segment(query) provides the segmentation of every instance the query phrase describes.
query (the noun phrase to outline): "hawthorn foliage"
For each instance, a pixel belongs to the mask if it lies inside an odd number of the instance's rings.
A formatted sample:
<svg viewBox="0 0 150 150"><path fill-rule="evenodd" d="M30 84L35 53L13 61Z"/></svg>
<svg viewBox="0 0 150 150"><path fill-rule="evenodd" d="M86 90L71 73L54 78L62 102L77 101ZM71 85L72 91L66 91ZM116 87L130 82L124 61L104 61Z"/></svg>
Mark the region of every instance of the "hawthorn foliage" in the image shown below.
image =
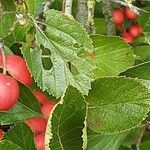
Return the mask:
<svg viewBox="0 0 150 150"><path fill-rule="evenodd" d="M150 117L149 113L150 109L150 13L150 2L139 0L123 0L118 2L117 0L96 0L33 0L0 0L0 101L0 150L87 150L149 150L150 144ZM110 7L109 13L105 10L108 3ZM11 86L10 80L16 84ZM109 29L114 32L109 33Z"/></svg>

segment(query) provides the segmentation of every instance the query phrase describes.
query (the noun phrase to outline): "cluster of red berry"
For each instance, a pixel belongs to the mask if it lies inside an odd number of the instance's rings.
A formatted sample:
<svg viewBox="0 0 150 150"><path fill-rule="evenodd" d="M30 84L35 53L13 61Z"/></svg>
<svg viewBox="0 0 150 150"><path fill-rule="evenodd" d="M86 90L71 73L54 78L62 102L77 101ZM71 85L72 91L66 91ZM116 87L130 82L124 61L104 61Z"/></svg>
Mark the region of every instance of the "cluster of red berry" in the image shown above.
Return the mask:
<svg viewBox="0 0 150 150"><path fill-rule="evenodd" d="M25 61L22 57L15 55L6 55L5 58L5 64L3 58L1 51L0 52L0 68L6 69L7 71L10 75L5 75L7 74L0 73L0 112L2 112L9 111L16 103L19 98L19 87L18 82L20 82L26 86L29 87L33 82L33 80L30 73L28 69ZM45 150L44 146L45 134L46 127L47 123L47 119L51 111L56 103L55 101L49 101L49 100L44 93L39 91L33 90L34 95L38 101L41 107L41 112L44 116L43 118L41 117L32 118L26 121L26 123L31 129L35 136L34 135L34 139L37 149L38 150ZM2 140L4 136L4 132L0 128L0 140Z"/></svg>
<svg viewBox="0 0 150 150"><path fill-rule="evenodd" d="M46 117L45 118L37 117L27 120L26 123L31 129L34 134L34 139L36 146L37 150L45 150L44 144L45 142L45 135L47 123L47 118L52 110L54 106L57 103L53 101L49 101L45 94L39 91L34 91L33 93L37 99L41 106L41 110L42 114Z"/></svg>
<svg viewBox="0 0 150 150"><path fill-rule="evenodd" d="M113 17L115 25L119 28L123 38L126 43L131 44L133 43L136 38L140 36L143 32L143 31L140 25L136 22L134 21L137 20L138 16L139 15L130 8L128 7L118 7L114 9L113 13ZM132 23L132 25L131 25L125 29L123 26L123 24L128 22L128 21Z"/></svg>
<svg viewBox="0 0 150 150"><path fill-rule="evenodd" d="M19 87L17 81L18 81L22 83L27 86L29 86L31 85L33 81L30 73L26 65L26 63L24 59L22 57L14 55L6 55L5 58L5 65L3 62L2 53L0 53L0 67L4 69L4 68L8 71L11 76L9 76L5 74L0 73L0 92L0 112L7 111L11 109L16 103L19 97Z"/></svg>

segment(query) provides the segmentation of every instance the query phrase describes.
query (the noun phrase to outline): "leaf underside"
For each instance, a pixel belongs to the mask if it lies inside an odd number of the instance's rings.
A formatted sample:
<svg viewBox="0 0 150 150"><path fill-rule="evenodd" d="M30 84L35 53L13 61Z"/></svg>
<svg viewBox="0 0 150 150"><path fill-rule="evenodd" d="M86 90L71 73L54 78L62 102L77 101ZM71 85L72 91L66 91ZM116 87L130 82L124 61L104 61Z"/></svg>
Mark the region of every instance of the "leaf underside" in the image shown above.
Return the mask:
<svg viewBox="0 0 150 150"><path fill-rule="evenodd" d="M93 47L92 46L92 42L87 33L82 28L78 23L57 11L53 10L49 10L46 14L46 24L45 22L46 28L43 32L35 22L36 29L36 48L30 48L25 44L22 52L26 60L30 70L34 77L36 82L40 86L42 90L46 90L51 94L59 98L66 90L69 85L76 87L82 94L87 95L89 90L91 87L92 76L92 72L91 72L94 68L92 64L85 58L80 57L85 53L88 53L88 51L92 51ZM50 59L49 68L48 70L44 68L43 64L43 60L45 56ZM76 71L71 70L70 66L74 67Z"/></svg>

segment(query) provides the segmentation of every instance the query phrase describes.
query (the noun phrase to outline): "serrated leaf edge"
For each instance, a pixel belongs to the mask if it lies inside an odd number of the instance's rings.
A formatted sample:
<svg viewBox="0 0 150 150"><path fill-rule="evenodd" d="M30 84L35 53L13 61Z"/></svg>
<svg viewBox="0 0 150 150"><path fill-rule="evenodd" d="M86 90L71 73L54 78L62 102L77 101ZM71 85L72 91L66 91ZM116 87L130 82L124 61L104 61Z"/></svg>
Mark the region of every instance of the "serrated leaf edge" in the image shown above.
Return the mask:
<svg viewBox="0 0 150 150"><path fill-rule="evenodd" d="M142 118L140 122L141 123L139 123L136 125L127 129L122 130L113 132L99 132L95 131L90 127L88 126L90 129L96 133L100 133L104 135L111 135L115 134L119 133L117 134L129 131L133 129L135 129L135 128L140 126L142 121L146 120L145 119L148 115L147 114L150 110L150 105L149 103L149 108L147 112L147 113L144 114L145 117ZM104 78L119 78L117 79L122 78L124 78L134 81L138 82L142 87L143 85L143 89L144 87L147 92L148 93L150 94L150 92L146 86L145 87L144 83L141 82L138 78L134 78L122 76L116 76L118 77L113 76L111 77L101 77Z"/></svg>

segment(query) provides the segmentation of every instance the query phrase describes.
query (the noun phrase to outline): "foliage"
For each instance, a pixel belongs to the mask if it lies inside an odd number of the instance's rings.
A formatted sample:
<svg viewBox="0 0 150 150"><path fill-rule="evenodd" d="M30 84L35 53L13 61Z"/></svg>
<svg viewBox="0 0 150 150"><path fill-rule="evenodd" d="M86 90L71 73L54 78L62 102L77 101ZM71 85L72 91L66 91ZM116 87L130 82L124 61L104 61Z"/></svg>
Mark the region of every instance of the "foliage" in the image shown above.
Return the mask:
<svg viewBox="0 0 150 150"><path fill-rule="evenodd" d="M25 123L26 120L35 117L44 117L40 110L40 105L37 101L33 91L40 90L47 95L50 100L54 100L57 103L50 113L45 136L45 145L46 149L51 150L59 149L66 150L79 150L83 149L92 150L113 150L134 149L139 143L141 150L148 150L150 143L150 136L147 132L149 129L150 124L149 120L150 116L150 45L150 16L149 12L150 2L139 3L142 10L148 10L140 13L138 21L143 29L143 35L132 45L127 44L120 36L108 36L104 18L101 4L97 2L95 12L95 34L89 35L85 28L78 22L74 19L78 10L73 6L73 12L74 16L66 16L60 9L62 1L56 1L51 5L51 9L45 10L45 4L46 0L25 0L21 5L15 0L0 0L0 39L4 45L4 51L5 55L14 54L24 58L28 68L35 82L28 88L19 82L20 92L20 96L18 101L12 109L6 112L0 112L0 129L7 125L11 128L6 131L4 139L0 143L0 150L32 150L36 149L33 138L34 136L31 131ZM0 63L0 74L4 71ZM119 4L113 3L113 6ZM144 139L140 139L142 135Z"/></svg>

